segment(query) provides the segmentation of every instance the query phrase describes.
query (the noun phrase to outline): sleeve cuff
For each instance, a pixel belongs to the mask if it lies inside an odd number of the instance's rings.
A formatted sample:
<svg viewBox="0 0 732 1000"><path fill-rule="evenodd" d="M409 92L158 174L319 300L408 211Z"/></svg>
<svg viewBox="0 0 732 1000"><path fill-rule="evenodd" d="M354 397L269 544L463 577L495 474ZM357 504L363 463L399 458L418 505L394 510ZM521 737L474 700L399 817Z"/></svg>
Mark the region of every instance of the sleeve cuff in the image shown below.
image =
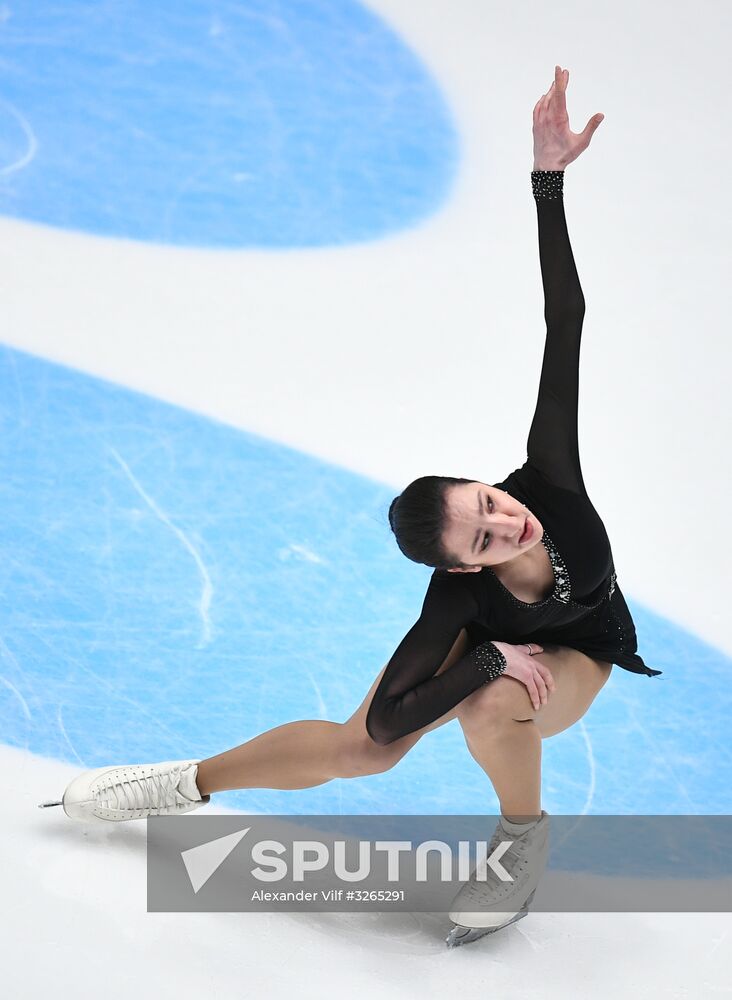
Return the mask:
<svg viewBox="0 0 732 1000"><path fill-rule="evenodd" d="M532 191L534 197L537 201L562 199L563 195L563 184L564 170L558 170L546 171L536 170L531 172Z"/></svg>
<svg viewBox="0 0 732 1000"><path fill-rule="evenodd" d="M473 656L478 667L485 675L484 683L488 683L498 678L505 670L507 666L507 662L503 653L494 645L491 640L476 647L473 651Z"/></svg>

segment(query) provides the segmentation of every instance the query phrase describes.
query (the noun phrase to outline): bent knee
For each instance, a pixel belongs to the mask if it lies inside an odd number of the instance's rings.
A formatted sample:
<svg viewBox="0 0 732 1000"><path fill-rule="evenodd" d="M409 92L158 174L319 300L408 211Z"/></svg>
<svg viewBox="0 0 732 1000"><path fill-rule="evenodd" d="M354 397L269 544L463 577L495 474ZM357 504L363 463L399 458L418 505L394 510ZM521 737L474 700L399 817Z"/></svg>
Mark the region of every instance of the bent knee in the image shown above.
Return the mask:
<svg viewBox="0 0 732 1000"><path fill-rule="evenodd" d="M484 726L489 723L493 728L497 724L508 721L521 721L533 718L536 713L526 687L515 679L506 677L499 677L471 694L462 702L458 717L461 724L466 727L473 725Z"/></svg>

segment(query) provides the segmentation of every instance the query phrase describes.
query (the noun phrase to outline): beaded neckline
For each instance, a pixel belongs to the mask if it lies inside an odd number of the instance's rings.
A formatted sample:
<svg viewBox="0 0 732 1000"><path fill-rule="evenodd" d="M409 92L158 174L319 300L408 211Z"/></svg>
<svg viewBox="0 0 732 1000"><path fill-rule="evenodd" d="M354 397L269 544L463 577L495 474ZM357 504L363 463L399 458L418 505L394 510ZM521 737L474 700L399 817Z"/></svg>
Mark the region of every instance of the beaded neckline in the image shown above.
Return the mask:
<svg viewBox="0 0 732 1000"><path fill-rule="evenodd" d="M487 567L502 589L515 604L524 608L534 608L541 607L553 600L563 604L569 604L571 600L571 586L568 571L565 563L545 529L541 541L548 553L554 577L554 586L552 592L542 599L536 602L525 602L516 597L500 580L491 567Z"/></svg>

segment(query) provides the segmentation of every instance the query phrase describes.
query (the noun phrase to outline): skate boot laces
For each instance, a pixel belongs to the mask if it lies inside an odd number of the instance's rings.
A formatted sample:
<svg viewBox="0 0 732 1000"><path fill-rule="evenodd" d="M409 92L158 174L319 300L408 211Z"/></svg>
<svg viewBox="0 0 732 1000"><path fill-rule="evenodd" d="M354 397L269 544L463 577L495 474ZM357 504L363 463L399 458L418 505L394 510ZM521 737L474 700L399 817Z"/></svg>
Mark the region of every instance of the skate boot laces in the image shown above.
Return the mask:
<svg viewBox="0 0 732 1000"><path fill-rule="evenodd" d="M191 800L182 795L177 789L182 767L178 766L164 772L135 776L121 781L113 777L110 783L99 788L95 797L99 805L107 809L148 810L153 814L159 810L191 803Z"/></svg>

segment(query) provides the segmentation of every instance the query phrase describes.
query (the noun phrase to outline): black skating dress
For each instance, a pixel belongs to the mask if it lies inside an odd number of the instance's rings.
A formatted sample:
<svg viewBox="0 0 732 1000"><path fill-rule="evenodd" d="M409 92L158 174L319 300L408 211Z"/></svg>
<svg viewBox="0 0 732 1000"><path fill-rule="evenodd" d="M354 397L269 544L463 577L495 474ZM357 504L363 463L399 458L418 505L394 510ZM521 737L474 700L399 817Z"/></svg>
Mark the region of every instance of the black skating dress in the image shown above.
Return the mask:
<svg viewBox="0 0 732 1000"><path fill-rule="evenodd" d="M536 603L523 603L502 584L489 566L478 573L460 574L434 569L419 617L393 653L369 707L366 726L373 741L384 745L430 724L488 681L475 650L491 640L566 645L640 675L655 676L663 672L649 668L638 653L635 626L617 581L610 543L604 525L586 492L580 467L577 429L580 345L585 304L570 244L564 211L562 171L531 171L532 189L537 209L540 263L545 300L546 340L537 404L527 441L527 461L496 486L517 499L538 517L545 531L541 541L549 555L556 579L552 592ZM471 641L469 651L448 670L434 676L464 626Z"/></svg>

